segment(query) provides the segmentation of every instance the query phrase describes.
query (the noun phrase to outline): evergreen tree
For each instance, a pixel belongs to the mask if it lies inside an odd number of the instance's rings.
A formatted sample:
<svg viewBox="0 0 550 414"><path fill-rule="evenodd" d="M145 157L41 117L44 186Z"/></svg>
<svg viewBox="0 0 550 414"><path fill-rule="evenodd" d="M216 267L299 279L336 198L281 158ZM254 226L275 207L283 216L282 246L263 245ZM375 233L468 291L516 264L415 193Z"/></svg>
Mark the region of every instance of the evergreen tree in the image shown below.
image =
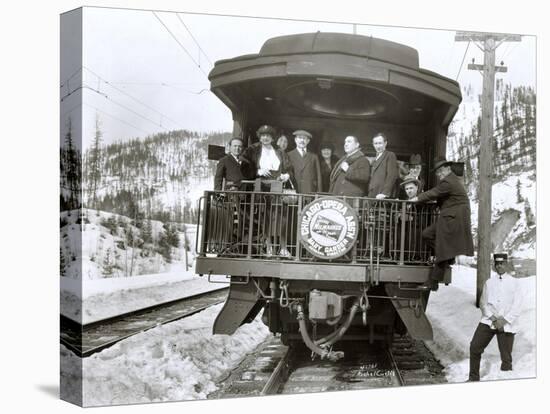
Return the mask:
<svg viewBox="0 0 550 414"><path fill-rule="evenodd" d="M521 194L521 182L519 178L517 180L516 187L517 203L521 203L523 200L523 198Z"/></svg>
<svg viewBox="0 0 550 414"><path fill-rule="evenodd" d="M61 248L60 249L60 276L66 276L66 262L65 257Z"/></svg>
<svg viewBox="0 0 550 414"><path fill-rule="evenodd" d="M105 276L112 276L114 272L114 265L110 247L108 248L105 255L102 268L104 277Z"/></svg>
<svg viewBox="0 0 550 414"><path fill-rule="evenodd" d="M81 187L81 168L80 153L74 146L72 135L72 124L71 117L69 117L67 123L67 132L65 136L65 147L61 157L60 156L61 168L64 176L66 188L69 193L69 200L65 206L70 210L80 208L81 198L80 199Z"/></svg>
<svg viewBox="0 0 550 414"><path fill-rule="evenodd" d="M150 219L146 219L142 228L141 229L141 239L142 237L144 243L151 243L153 242L152 229L152 224Z"/></svg>
<svg viewBox="0 0 550 414"><path fill-rule="evenodd" d="M532 226L536 225L536 220L531 208L530 204L528 199L525 199L524 208L526 219L526 223L528 227L532 227Z"/></svg>
<svg viewBox="0 0 550 414"><path fill-rule="evenodd" d="M94 139L92 145L88 167L88 181L90 186L89 189L89 200L91 208L97 208L97 195L101 180L101 149L102 133L100 126L99 118L96 114L96 130Z"/></svg>

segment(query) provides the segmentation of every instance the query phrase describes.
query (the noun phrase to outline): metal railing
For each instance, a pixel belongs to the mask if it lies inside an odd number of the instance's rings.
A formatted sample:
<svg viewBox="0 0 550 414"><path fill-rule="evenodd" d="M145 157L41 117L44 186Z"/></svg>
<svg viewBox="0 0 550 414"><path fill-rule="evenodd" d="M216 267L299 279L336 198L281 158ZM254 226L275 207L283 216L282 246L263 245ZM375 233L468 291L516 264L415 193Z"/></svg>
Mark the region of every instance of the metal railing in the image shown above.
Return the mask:
<svg viewBox="0 0 550 414"><path fill-rule="evenodd" d="M306 250L300 243L298 222L302 209L315 199L326 195L302 194L290 195L282 193L250 192L219 192L206 192L200 201L202 232L201 239L197 246L199 255L215 254L220 257L282 259L300 261L322 261ZM435 204L422 204L396 200L381 200L359 197L336 197L345 201L356 210L359 221L359 228L357 240L354 247L345 255L330 262L358 263L427 264L432 253L422 238L421 231L433 223L439 213Z"/></svg>

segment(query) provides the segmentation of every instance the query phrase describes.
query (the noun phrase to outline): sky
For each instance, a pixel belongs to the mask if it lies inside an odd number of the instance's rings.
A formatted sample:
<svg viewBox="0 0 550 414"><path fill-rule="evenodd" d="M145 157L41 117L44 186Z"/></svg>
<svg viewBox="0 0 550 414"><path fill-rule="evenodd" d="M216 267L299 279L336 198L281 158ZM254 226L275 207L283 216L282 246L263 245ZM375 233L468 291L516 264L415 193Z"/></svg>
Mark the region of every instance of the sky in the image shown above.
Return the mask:
<svg viewBox="0 0 550 414"><path fill-rule="evenodd" d="M479 44L454 41L456 31L450 30L413 28L259 18L206 15L185 13L87 7L83 9L82 69L75 62L74 56L67 52L68 63L62 62L60 90L62 135L66 132L67 117L78 118L79 100L83 101L83 144L86 148L93 140L98 118L104 144L176 129L185 129L203 132L232 130L231 113L209 90L207 75L217 60L258 52L267 39L282 35L317 31L353 33L390 40L416 48L419 52L420 66L481 90L482 73L465 68L475 58L476 63L483 63L483 54ZM504 62L509 72L496 76L515 85L535 85L536 36L523 36L522 42L505 42L497 49L496 63ZM70 13L64 16L69 25L75 25ZM82 81L81 93L76 89Z"/></svg>

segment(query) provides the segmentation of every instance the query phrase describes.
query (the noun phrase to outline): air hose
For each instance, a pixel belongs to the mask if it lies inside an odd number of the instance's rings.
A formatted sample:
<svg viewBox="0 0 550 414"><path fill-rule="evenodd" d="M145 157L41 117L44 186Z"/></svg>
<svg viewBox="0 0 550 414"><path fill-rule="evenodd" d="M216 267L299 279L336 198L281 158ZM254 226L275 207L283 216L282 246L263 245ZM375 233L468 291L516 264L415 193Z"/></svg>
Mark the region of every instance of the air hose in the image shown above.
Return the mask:
<svg viewBox="0 0 550 414"><path fill-rule="evenodd" d="M316 341L311 339L307 330L305 315L301 304L296 304L297 318L299 325L299 329L303 340L307 347L315 353L321 356L322 359L326 358L333 361L343 358L344 353L340 351L330 351L326 349L340 339L348 329L359 307L358 299L356 299L353 304L349 314L344 323L337 328L334 332Z"/></svg>

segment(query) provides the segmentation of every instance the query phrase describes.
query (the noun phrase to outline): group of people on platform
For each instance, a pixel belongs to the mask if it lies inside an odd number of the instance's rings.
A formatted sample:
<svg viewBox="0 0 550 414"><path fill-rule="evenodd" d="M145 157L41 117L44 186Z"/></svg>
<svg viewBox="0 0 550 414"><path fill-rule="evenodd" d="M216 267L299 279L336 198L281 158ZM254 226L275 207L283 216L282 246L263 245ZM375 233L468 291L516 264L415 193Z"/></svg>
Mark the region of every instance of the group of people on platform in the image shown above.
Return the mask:
<svg viewBox="0 0 550 414"><path fill-rule="evenodd" d="M438 184L424 192L424 183L420 176L422 166L420 154L411 154L407 174L398 186L400 175L396 155L387 149L387 138L381 133L375 135L371 142L377 154L371 163L361 150L359 140L353 135L344 138L344 156L339 159L335 157L332 143L322 142L319 147L321 158L309 151L308 146L312 139L312 134L304 130L293 131L296 148L287 153L288 141L287 136L281 135L274 146L275 129L264 124L257 131L259 142L243 150L243 141L237 137L231 140L229 154L219 160L215 177L215 190L221 190L225 179L225 190L242 190L241 181L261 178L291 183L299 193L328 193L340 196L365 196L378 199L400 198L415 202L436 201L441 211L437 221L422 231L422 237L435 252L434 265L426 289L437 290L446 270L459 255L473 256L474 250L471 230L469 198L463 184L451 168L452 162L442 159L435 160L432 171L437 175ZM508 262L506 254L494 254L494 265L497 276L492 277L485 283L480 303L482 317L470 343L470 364L469 381L479 381L481 354L496 334L502 362L501 371L512 370L512 349L521 300L516 281L507 270Z"/></svg>
<svg viewBox="0 0 550 414"><path fill-rule="evenodd" d="M442 159L435 160L433 171L439 179L438 185L427 191L423 191L424 184L420 176L422 165L420 155L414 154L410 157L408 173L399 185L400 173L396 155L387 149L388 141L384 134L378 133L371 140L376 154L371 163L361 148L359 140L353 135L344 138L344 156L336 161L333 144L324 142L320 144L321 158L307 149L313 137L308 131L300 129L293 132L296 147L287 153L288 139L284 135L279 137L277 146L274 145L275 129L268 125L263 125L257 131L258 142L243 150L243 141L234 137L230 143L230 152L219 161L215 176L215 190L220 190L225 179L225 190L243 189L241 181L258 179L277 180L292 186L299 193L328 193L339 196L368 197L381 200L386 199L402 198L414 202L435 201L440 208L440 218L422 231L422 236L434 251L434 267L426 287L435 291L443 279L445 271L458 255L473 256L473 243L471 229L469 200L463 184L451 169L452 162Z"/></svg>

